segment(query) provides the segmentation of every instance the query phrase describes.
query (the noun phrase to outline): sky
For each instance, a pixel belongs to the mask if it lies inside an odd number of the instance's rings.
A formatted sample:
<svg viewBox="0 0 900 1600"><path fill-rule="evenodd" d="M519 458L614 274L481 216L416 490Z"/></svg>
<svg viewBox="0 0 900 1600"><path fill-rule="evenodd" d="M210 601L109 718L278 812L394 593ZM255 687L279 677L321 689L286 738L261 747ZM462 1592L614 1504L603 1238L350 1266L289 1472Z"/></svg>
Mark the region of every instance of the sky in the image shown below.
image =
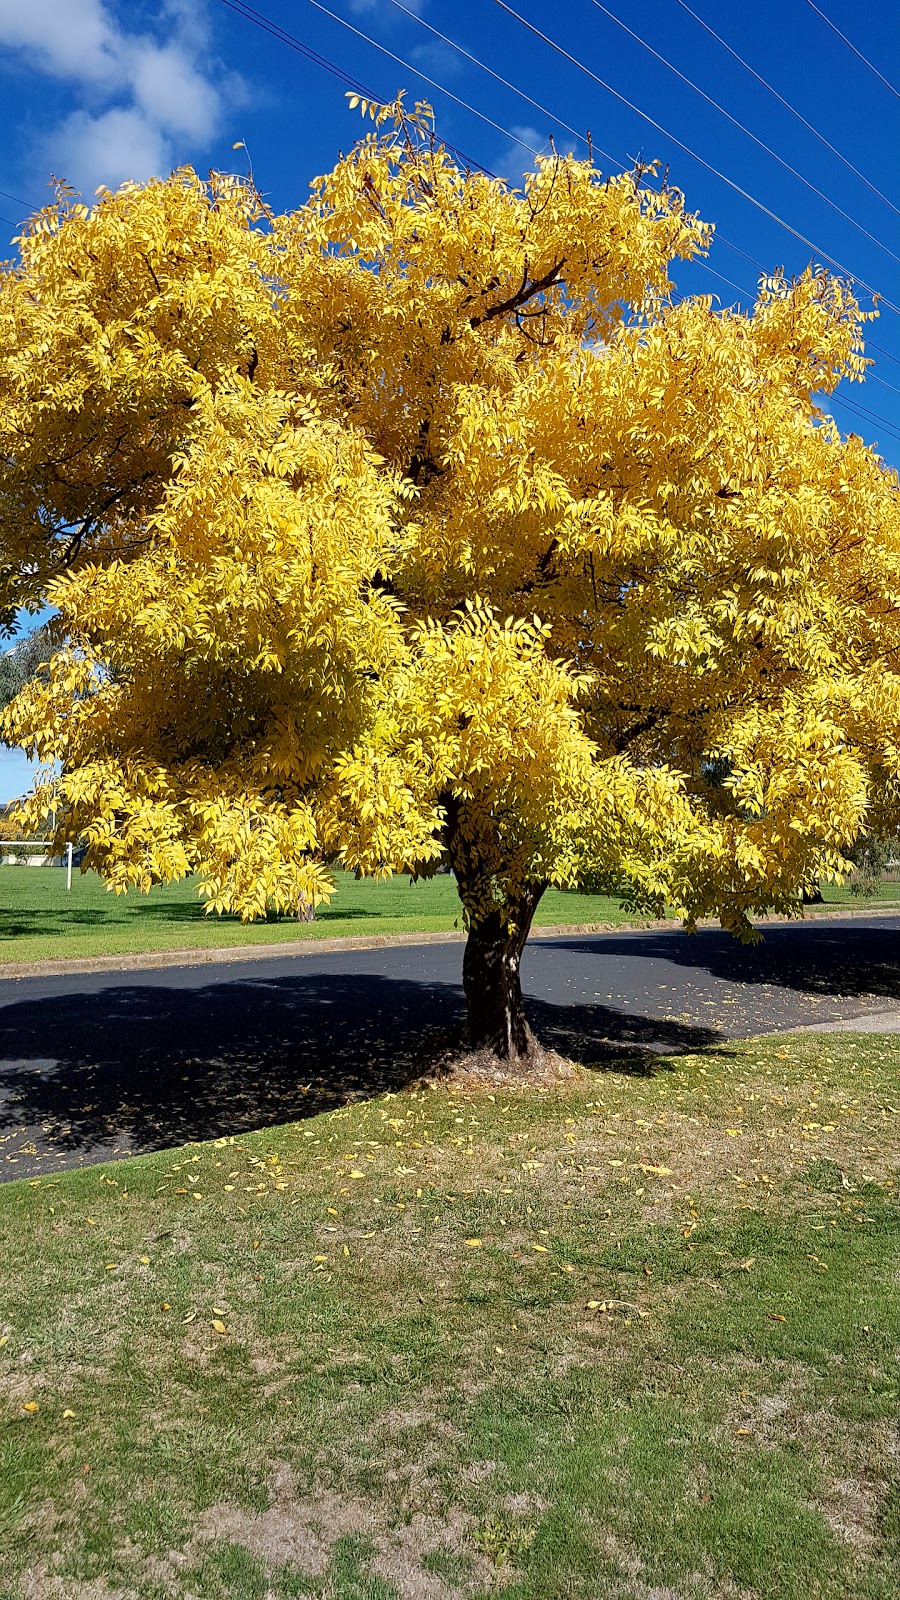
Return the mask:
<svg viewBox="0 0 900 1600"><path fill-rule="evenodd" d="M0 254L14 255L13 235L30 210L46 202L51 174L65 179L90 199L99 185L166 174L177 165L245 172L248 152L256 182L277 210L302 205L310 186L362 132L361 116L346 105L348 83L387 101L400 89L434 104L439 134L470 160L516 183L536 151L573 149L584 155L589 129L596 163L607 172L658 159L691 207L717 226L708 265L679 264L675 274L680 292L716 294L723 305L750 304L760 270L800 272L813 260L854 275L865 308L877 290L886 302L867 335L874 364L864 386L844 385L830 406L842 430L858 432L894 466L900 462L900 8L883 0L761 0L753 7L740 0L573 0L554 7L528 0L257 0L253 8L243 0L0 0L0 83L6 130L0 154ZM29 786L25 757L0 746L0 803Z"/></svg>

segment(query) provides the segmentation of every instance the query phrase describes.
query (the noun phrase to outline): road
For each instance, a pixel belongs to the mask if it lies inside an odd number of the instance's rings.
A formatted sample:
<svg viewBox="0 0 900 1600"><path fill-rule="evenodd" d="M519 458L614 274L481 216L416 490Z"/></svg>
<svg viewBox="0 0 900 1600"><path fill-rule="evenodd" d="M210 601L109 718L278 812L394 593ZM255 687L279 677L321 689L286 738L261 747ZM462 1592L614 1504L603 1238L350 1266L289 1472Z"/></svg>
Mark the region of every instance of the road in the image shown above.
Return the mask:
<svg viewBox="0 0 900 1600"><path fill-rule="evenodd" d="M462 1022L461 945L450 943L155 970L0 980L0 1178L13 1179L278 1123L409 1081L429 1044ZM742 947L720 932L633 931L536 940L526 948L522 972L532 1025L544 1042L589 1064L609 1057L610 1046L635 1045L676 1052L768 1031L852 1021L877 1026L878 1013L900 1006L900 916L770 926L762 946Z"/></svg>

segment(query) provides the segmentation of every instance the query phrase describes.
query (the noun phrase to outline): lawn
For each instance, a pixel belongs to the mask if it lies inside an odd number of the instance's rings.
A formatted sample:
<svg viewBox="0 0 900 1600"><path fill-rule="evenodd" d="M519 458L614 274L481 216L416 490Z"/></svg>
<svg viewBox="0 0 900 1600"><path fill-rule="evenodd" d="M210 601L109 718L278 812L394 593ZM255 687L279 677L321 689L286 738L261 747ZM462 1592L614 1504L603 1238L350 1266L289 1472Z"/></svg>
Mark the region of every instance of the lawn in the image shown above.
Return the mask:
<svg viewBox="0 0 900 1600"><path fill-rule="evenodd" d="M553 1089L411 1090L355 1103L282 1128L7 1186L0 1192L0 1248L7 1305L0 1312L4 1471L0 1475L0 1598L10 1600L485 1600L892 1600L900 1593L898 1176L900 1135L896 1037L795 1035L676 1058L611 1057L604 1067Z"/></svg>
<svg viewBox="0 0 900 1600"><path fill-rule="evenodd" d="M337 873L337 891L330 905L319 909L316 922L307 926L290 917L273 917L262 923L244 924L235 916L207 916L193 880L125 896L110 894L95 873L74 874L70 893L62 869L0 866L0 963L190 948L211 948L346 936L452 930L460 926L460 908L454 880L444 875L416 883L401 875L382 883L355 880L350 873ZM534 923L538 927L583 924L621 925L640 920L626 911L617 897L550 890L543 897ZM826 901L862 908L900 903L900 884L886 884L872 901L857 899L848 890L825 886Z"/></svg>
<svg viewBox="0 0 900 1600"><path fill-rule="evenodd" d="M244 924L235 916L208 916L197 895L196 879L125 896L110 894L95 873L74 874L71 893L66 890L66 873L59 868L0 867L0 962L198 947L221 947L339 936L450 930L459 926L460 907L454 879L444 875L416 883L400 875L385 882L356 881L351 873L337 873L337 891L330 904L319 908L315 924L303 924L290 917L273 917L262 923ZM578 923L620 923L628 919L617 898L548 891L539 907L538 926Z"/></svg>

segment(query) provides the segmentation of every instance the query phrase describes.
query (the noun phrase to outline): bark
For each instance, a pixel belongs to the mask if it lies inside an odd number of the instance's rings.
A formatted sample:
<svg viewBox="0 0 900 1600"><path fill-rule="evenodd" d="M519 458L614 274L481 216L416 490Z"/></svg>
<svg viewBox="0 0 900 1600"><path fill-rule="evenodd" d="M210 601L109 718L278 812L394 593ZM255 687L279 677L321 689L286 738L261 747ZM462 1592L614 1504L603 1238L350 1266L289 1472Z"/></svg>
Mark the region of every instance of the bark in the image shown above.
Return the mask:
<svg viewBox="0 0 900 1600"><path fill-rule="evenodd" d="M536 1044L525 1014L520 981L520 959L544 885L536 884L528 887L523 895L505 908L514 923L512 927L496 912L471 927L467 940L463 964L463 981L467 1012L467 1046L474 1051L488 1051L502 1060L526 1063L534 1055Z"/></svg>
<svg viewBox="0 0 900 1600"><path fill-rule="evenodd" d="M309 923L315 921L315 907L312 901L307 899L305 895L300 894L298 898L297 909L297 917L300 922Z"/></svg>

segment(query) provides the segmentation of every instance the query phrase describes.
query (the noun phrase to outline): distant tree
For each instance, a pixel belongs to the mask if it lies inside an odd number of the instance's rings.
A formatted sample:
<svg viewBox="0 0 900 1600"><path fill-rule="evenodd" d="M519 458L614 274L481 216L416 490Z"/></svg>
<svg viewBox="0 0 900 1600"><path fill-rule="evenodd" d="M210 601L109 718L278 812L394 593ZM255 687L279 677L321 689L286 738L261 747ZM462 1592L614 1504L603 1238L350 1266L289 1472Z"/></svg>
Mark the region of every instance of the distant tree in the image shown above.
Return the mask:
<svg viewBox="0 0 900 1600"><path fill-rule="evenodd" d="M871 831L859 836L846 853L856 869L851 885L851 893L869 899L878 892L890 863L900 862L900 836L886 836Z"/></svg>
<svg viewBox="0 0 900 1600"><path fill-rule="evenodd" d="M41 665L47 662L52 650L48 627L44 624L22 638L0 655L0 709L6 706L35 675Z"/></svg>
<svg viewBox="0 0 900 1600"><path fill-rule="evenodd" d="M705 252L711 232L651 170L603 178L587 161L541 158L521 190L459 167L433 136L426 112L373 107L377 125L292 214L273 215L246 182L185 171L104 197L91 211L63 197L25 229L20 261L0 283L0 566L18 603L35 596L59 607L68 642L7 711L6 733L60 768L67 829L85 833L89 862L119 890L197 871L210 906L253 917L328 897L330 859L371 876L452 864L469 930L463 968L470 1044L527 1065L534 1047L522 1006L518 960L545 886L620 885L651 910L672 903L688 921L712 912L742 935L758 911L796 908L823 876L839 874L872 804L900 820L900 545L897 478L857 437L843 439L815 398L864 373L860 312L849 286L819 270L763 279L754 311L717 310L709 296L674 300L669 265ZM35 817L51 803L49 788L30 802Z"/></svg>

